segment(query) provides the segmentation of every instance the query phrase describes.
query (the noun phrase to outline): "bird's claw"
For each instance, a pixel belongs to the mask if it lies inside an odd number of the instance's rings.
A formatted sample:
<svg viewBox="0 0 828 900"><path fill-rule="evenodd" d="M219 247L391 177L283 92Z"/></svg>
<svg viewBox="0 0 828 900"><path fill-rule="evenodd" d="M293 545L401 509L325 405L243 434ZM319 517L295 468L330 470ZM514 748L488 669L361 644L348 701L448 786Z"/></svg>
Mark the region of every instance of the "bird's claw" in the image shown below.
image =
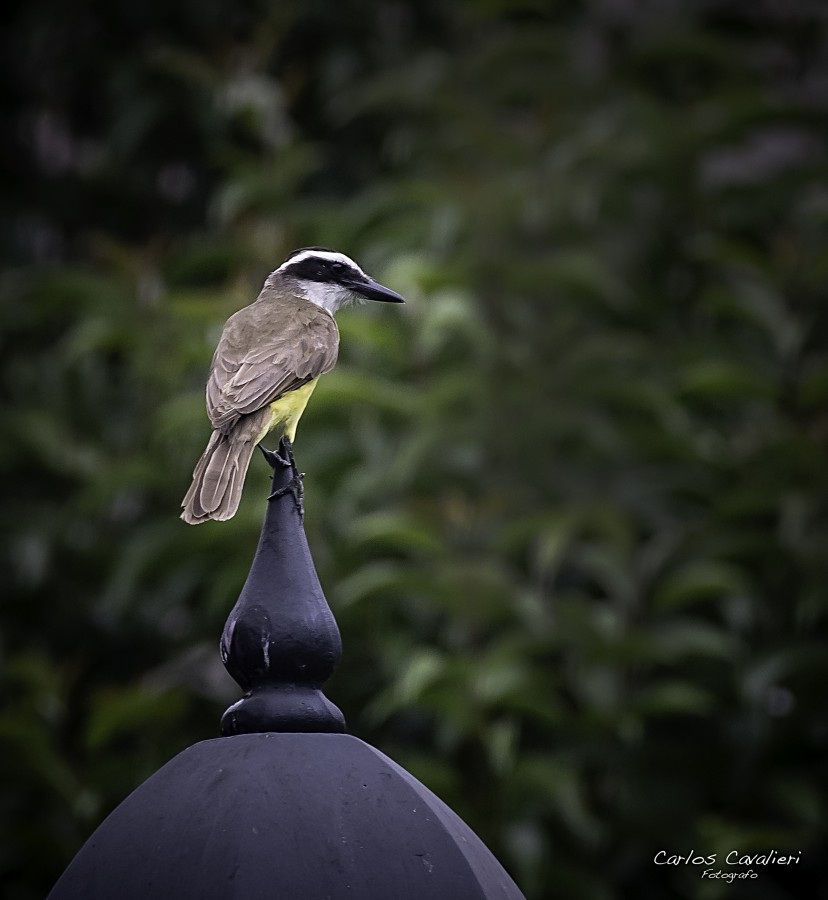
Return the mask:
<svg viewBox="0 0 828 900"><path fill-rule="evenodd" d="M304 518L304 489L303 480L306 474L296 470L294 465L294 473L287 485L275 490L268 496L268 500L273 500L290 492L293 494L295 506L299 514L301 522Z"/></svg>
<svg viewBox="0 0 828 900"><path fill-rule="evenodd" d="M264 447L260 443L259 448L270 466L275 469L277 465L283 467L295 466L292 457L290 456L286 459L282 457L278 450L270 450Z"/></svg>
<svg viewBox="0 0 828 900"><path fill-rule="evenodd" d="M303 481L305 473L299 472L295 462L291 440L287 436L283 436L278 449L284 448L284 455L278 451L273 451L261 448L265 457L275 471L277 464L283 467L290 467L293 473L290 481L284 486L271 492L267 500L272 500L284 495L289 492L293 494L295 505L302 522L304 518L304 490Z"/></svg>

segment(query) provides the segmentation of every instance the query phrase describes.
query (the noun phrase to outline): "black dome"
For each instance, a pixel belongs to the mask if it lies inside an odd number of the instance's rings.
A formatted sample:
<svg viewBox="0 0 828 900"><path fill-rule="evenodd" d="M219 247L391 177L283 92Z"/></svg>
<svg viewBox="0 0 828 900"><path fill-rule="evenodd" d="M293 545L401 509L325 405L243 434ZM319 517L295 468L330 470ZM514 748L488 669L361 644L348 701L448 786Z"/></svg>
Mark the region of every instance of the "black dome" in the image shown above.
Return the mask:
<svg viewBox="0 0 828 900"><path fill-rule="evenodd" d="M53 888L48 900L232 900L430 900L518 900L523 895L491 853L469 827L426 787L380 752L350 735L315 733L241 734L202 742L182 752L139 787L98 828Z"/></svg>

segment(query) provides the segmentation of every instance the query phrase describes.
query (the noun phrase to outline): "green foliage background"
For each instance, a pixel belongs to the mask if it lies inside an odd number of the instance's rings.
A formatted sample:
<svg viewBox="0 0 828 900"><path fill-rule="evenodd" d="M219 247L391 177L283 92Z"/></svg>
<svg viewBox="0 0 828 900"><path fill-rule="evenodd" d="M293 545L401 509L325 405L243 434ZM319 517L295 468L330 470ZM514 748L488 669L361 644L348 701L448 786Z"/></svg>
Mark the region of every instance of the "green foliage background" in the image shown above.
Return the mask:
<svg viewBox="0 0 828 900"><path fill-rule="evenodd" d="M300 429L296 452L307 474L307 531L322 582L342 630L346 657L326 693L345 711L351 730L403 764L465 817L511 871L529 899L828 898L822 865L827 829L828 411L826 8L819 3L430 0L80 2L35 1L4 6L0 53L2 306L3 544L0 877L10 900L41 897L102 817L156 768L194 741L216 736L220 712L239 695L219 664L216 643L254 552L267 487L265 464L254 466L239 515L229 524L185 527L177 508L208 434L202 383L220 327L292 248L313 243L341 248L410 300L404 310L366 307L341 314L341 365L320 384ZM802 864L735 885L701 880L697 867L654 866L655 851L723 853L802 850Z"/></svg>

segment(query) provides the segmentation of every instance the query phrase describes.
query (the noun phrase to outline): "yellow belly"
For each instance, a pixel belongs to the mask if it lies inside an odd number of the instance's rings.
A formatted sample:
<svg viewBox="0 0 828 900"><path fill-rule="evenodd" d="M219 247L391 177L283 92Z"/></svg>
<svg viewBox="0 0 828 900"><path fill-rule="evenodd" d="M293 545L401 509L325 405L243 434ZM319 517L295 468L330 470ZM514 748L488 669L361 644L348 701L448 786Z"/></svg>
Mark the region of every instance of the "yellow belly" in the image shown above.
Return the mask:
<svg viewBox="0 0 828 900"><path fill-rule="evenodd" d="M260 442L271 430L278 429L278 434L287 436L292 443L295 439L297 426L318 379L314 379L301 387L284 395L270 405L271 418L263 429L258 439Z"/></svg>

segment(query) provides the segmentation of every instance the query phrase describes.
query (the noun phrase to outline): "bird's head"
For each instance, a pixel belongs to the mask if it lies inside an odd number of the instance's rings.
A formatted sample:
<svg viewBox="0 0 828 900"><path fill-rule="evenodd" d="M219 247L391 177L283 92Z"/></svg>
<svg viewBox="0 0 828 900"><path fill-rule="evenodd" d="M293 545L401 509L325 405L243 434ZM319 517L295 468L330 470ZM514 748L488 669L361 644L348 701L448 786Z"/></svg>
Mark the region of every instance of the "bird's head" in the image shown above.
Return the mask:
<svg viewBox="0 0 828 900"><path fill-rule="evenodd" d="M344 254L323 247L309 247L293 251L282 265L271 275L271 279L278 278L292 289L332 314L344 305L349 304L360 298L371 300L400 303L406 302L401 296L370 278L354 261Z"/></svg>

